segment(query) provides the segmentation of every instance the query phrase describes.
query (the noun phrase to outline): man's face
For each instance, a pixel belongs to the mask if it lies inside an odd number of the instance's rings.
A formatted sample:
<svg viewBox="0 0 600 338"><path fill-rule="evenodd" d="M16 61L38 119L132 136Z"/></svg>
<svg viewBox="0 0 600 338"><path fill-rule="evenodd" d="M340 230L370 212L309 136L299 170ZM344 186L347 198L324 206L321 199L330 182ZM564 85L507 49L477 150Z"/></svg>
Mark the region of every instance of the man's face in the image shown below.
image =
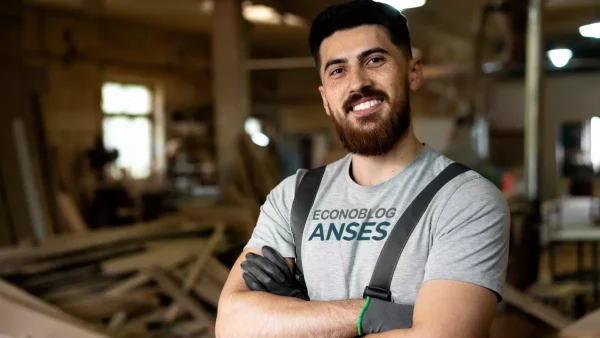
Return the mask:
<svg viewBox="0 0 600 338"><path fill-rule="evenodd" d="M420 62L416 59L410 60L394 45L384 27L373 25L364 25L348 30L338 31L323 41L320 48L321 65L320 70L322 85L319 89L322 97L326 113L332 118L341 141L349 152L365 156L373 156L385 154L406 134L410 126L410 112L409 91L420 88L422 77Z"/></svg>

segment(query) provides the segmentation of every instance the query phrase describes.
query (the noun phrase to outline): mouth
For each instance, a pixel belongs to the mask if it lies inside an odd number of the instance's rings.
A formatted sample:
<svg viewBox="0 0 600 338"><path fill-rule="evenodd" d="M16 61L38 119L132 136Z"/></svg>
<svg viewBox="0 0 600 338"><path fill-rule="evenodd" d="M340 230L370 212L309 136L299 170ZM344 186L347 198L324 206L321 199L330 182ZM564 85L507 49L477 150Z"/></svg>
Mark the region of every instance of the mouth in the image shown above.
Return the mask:
<svg viewBox="0 0 600 338"><path fill-rule="evenodd" d="M380 98L368 97L370 98L365 98L358 101L351 106L350 106L348 110L349 112L359 116L366 116L375 113L382 104L384 100Z"/></svg>

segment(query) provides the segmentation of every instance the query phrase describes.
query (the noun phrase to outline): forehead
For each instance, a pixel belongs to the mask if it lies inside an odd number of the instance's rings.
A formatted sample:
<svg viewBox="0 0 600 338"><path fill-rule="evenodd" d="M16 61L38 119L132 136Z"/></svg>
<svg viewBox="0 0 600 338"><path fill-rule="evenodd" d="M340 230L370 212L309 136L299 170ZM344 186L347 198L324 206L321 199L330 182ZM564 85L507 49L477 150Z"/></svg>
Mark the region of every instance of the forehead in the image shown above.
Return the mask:
<svg viewBox="0 0 600 338"><path fill-rule="evenodd" d="M331 59L344 58L350 58L357 55L366 50L377 47L381 47L391 52L395 49L387 31L384 27L377 25L364 25L349 29L338 31L322 41L320 52L321 59L324 63Z"/></svg>

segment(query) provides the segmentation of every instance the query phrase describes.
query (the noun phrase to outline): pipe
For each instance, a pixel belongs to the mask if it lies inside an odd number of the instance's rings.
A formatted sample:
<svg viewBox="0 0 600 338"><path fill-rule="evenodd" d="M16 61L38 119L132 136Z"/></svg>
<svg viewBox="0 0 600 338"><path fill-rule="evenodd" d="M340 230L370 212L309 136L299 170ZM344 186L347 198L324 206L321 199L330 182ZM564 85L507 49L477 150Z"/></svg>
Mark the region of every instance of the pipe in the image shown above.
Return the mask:
<svg viewBox="0 0 600 338"><path fill-rule="evenodd" d="M523 230L523 250L527 250L521 256L522 260L518 264L522 266L519 272L520 287L528 287L537 281L540 254L539 229L542 222L541 211L541 195L540 191L541 185L541 154L540 150L542 129L544 125L542 112L543 64L543 11L545 0L529 0L526 42L525 96L525 112L524 117L525 133L525 177L527 208L526 225Z"/></svg>
<svg viewBox="0 0 600 338"><path fill-rule="evenodd" d="M541 94L543 79L543 34L542 30L543 24L543 8L545 0L530 0L528 11L527 43L526 50L525 108L525 157L526 179L526 196L530 202L539 200L540 196L540 156L539 148L540 144L540 130L543 126L541 113L542 107L542 92Z"/></svg>

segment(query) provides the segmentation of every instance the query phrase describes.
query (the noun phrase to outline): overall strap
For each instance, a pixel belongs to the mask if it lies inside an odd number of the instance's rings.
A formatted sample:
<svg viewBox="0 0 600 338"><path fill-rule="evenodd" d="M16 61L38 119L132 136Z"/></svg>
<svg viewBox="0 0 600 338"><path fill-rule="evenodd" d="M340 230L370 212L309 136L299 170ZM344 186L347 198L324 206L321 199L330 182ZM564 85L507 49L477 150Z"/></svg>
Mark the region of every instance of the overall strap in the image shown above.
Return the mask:
<svg viewBox="0 0 600 338"><path fill-rule="evenodd" d="M461 164L454 162L448 166L422 190L416 198L411 203L399 219L386 241L378 258L370 283L365 289L363 297L368 296L388 301L391 301L391 294L390 287L395 270L403 250L414 229L433 198L440 189L448 182L457 176L471 169Z"/></svg>
<svg viewBox="0 0 600 338"><path fill-rule="evenodd" d="M323 166L318 168L312 169L306 172L296 190L295 197L292 205L291 216L291 227L295 243L296 259L296 268L302 272L301 250L303 234L307 218L312 207L322 179L326 166Z"/></svg>

